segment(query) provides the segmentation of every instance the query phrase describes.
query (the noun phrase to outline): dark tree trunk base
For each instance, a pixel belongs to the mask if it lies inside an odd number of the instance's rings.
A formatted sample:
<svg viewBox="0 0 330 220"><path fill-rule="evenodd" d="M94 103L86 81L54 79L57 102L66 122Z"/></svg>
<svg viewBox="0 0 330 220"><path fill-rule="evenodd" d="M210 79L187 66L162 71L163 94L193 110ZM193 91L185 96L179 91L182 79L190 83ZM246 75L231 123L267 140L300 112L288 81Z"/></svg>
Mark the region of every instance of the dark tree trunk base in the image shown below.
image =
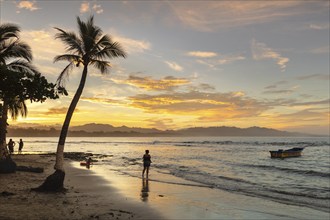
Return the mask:
<svg viewBox="0 0 330 220"><path fill-rule="evenodd" d="M64 184L65 172L60 170L56 170L54 173L47 177L44 183L40 186L36 188L34 188L31 190L42 192L61 192L65 191Z"/></svg>
<svg viewBox="0 0 330 220"><path fill-rule="evenodd" d="M9 156L8 158L4 159L0 159L0 173L14 173L16 170L17 165L16 164Z"/></svg>

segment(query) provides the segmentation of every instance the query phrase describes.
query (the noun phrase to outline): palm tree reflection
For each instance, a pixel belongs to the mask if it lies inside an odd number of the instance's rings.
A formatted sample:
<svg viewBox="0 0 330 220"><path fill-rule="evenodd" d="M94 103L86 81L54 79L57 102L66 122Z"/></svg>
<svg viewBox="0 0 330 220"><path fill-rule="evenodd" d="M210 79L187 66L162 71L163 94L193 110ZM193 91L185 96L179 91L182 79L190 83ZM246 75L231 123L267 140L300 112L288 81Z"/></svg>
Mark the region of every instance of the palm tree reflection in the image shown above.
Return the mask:
<svg viewBox="0 0 330 220"><path fill-rule="evenodd" d="M148 201L149 191L149 180L144 178L142 178L142 187L141 192L140 196L141 194L141 199L143 202L147 202Z"/></svg>

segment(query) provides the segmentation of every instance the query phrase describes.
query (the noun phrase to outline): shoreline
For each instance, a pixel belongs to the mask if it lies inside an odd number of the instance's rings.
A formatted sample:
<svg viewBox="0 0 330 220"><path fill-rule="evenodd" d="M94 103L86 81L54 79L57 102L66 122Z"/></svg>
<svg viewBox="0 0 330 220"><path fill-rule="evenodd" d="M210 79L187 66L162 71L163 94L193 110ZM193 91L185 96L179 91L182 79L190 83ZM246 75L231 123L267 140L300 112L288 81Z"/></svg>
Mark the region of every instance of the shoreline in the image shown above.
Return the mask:
<svg viewBox="0 0 330 220"><path fill-rule="evenodd" d="M29 154L13 155L13 159L19 165L45 168L43 173L18 172L11 174L0 174L0 219L275 219L326 219L330 218L330 213L320 211L306 207L285 204L265 199L243 195L231 192L188 184L177 185L170 182L188 182L177 177L164 174L160 176L151 169L148 184L139 175L131 175L120 172L115 167L105 166L97 162L89 169L79 165L79 160L90 153L66 153L65 160L66 176L64 186L68 190L64 193L36 193L29 190L38 186L44 181L46 177L54 171L52 167L55 161L55 154Z"/></svg>
<svg viewBox="0 0 330 220"><path fill-rule="evenodd" d="M27 166L44 168L44 173L35 173L18 171L11 174L0 174L0 178L1 182L0 187L0 219L165 219L152 209L127 200L123 197L101 177L97 175L90 170L77 168L72 165L73 160L65 158L65 170L66 174L64 186L67 190L63 193L43 193L31 191L31 189L41 185L45 178L54 171L53 166L55 159L54 155L20 154L11 156L18 166L22 165Z"/></svg>

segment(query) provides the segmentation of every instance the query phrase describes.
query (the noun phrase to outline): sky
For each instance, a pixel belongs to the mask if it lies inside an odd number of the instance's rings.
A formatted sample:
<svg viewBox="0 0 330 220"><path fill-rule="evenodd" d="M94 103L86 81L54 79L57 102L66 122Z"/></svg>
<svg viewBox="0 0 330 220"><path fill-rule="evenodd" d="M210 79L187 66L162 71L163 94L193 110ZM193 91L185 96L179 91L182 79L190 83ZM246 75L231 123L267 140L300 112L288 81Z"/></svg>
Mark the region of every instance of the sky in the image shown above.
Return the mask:
<svg viewBox="0 0 330 220"><path fill-rule="evenodd" d="M115 41L120 43L128 54L127 58L118 58L110 60L112 67L109 74L105 75L90 67L86 85L70 125L80 125L88 123L98 123L122 126L167 129L178 129L190 127L231 126L244 128L256 126L316 134L329 134L329 1L308 0L300 1L281 0L277 1L178 1L77 1L54 1L48 0L22 1L0 0L1 8L0 15L1 23L14 23L21 27L20 39L31 46L34 58L33 63L51 83L55 81L67 62L53 62L54 56L67 53L61 41L55 38L56 31L54 27L77 32L77 15L84 21L93 14L95 23L99 27ZM48 100L43 103L28 103L28 117L8 122L13 125L29 126L36 125L57 125L63 123L68 106L78 86L82 68L77 67L70 75L66 83L69 95L56 100Z"/></svg>

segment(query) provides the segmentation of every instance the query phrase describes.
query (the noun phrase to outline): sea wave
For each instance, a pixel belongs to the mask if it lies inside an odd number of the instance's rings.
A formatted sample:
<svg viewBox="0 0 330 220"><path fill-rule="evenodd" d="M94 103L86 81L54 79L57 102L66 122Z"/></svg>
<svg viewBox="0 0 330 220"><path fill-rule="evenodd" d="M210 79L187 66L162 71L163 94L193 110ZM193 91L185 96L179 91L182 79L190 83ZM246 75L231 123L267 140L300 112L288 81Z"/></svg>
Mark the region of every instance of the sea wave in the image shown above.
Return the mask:
<svg viewBox="0 0 330 220"><path fill-rule="evenodd" d="M265 165L246 164L245 164L236 164L243 167L247 167L261 169L265 170L278 171L283 171L288 173L292 173L304 175L319 177L323 177L330 178L330 173L320 172L321 171L307 170L301 170L292 168L282 167L273 166Z"/></svg>

